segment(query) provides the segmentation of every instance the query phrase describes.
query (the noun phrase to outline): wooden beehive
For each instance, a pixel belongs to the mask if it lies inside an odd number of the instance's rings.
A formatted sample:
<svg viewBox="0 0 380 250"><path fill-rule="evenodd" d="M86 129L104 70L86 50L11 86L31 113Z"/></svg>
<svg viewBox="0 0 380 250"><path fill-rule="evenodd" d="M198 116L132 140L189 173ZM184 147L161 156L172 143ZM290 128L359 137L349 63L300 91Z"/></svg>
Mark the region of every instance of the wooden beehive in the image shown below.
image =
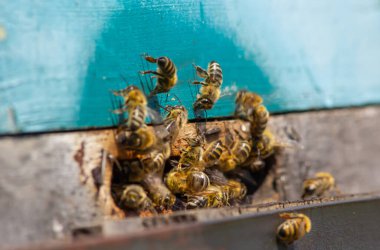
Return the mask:
<svg viewBox="0 0 380 250"><path fill-rule="evenodd" d="M333 4L328 1L291 3L249 1L234 4L216 1L142 1L110 0L78 2L40 1L32 3L17 0L5 3L0 10L0 131L0 246L61 248L78 247L155 247L251 248L272 249L278 247L275 237L275 228L280 222L278 212L290 210L305 211L313 221L313 232L294 247L318 249L324 248L373 247L376 241L377 210L380 187L378 177L380 108L376 105L380 99L380 53L379 36L380 10L375 0L361 3L342 1ZM226 127L236 122L232 116L234 93L239 89L248 89L263 95L266 105L273 114L270 125L280 138L288 140L292 131L298 133L297 146L285 149L279 154L264 181L253 197L252 203L243 207L181 212L153 218L130 218L126 220L110 198L109 190L110 172L101 170L104 152L115 152L110 114L112 103L109 90L124 88L126 83L148 86L152 84L150 80L137 74L139 70L154 68L141 60L142 52L156 56L168 55L178 66L179 82L169 96L159 95L156 100L161 106L177 104L177 97L187 108L191 107L198 89L188 83L196 78L192 63L205 67L210 60L217 60L224 71L223 96L207 115L207 126ZM301 183L307 175L326 170L332 172L342 193L340 197L304 202L299 201ZM195 116L190 112L191 122L180 137L185 137L194 132ZM173 153L177 155L180 144L174 144Z"/></svg>

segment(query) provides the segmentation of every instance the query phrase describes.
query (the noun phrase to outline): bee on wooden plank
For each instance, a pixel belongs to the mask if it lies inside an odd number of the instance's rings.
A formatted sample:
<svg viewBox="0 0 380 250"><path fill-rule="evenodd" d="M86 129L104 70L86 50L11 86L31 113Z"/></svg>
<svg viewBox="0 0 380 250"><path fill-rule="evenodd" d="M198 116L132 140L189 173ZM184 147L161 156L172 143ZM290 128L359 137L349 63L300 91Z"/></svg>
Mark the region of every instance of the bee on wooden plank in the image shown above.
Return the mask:
<svg viewBox="0 0 380 250"><path fill-rule="evenodd" d="M147 71L140 71L141 74L152 74L156 75L151 77L157 79L157 80L155 88L153 89L149 95L149 97L150 97L159 93L165 93L169 92L169 90L175 86L177 82L177 69L175 65L172 60L165 56L160 57L156 58L153 57L148 55L145 55L144 57L146 61L157 64L157 68L156 71L149 70Z"/></svg>
<svg viewBox="0 0 380 250"><path fill-rule="evenodd" d="M277 231L277 238L283 243L287 244L291 244L295 241L301 239L305 234L310 232L312 226L311 221L309 217L303 214L299 213L282 213L279 215L282 219L286 219L283 223L278 226Z"/></svg>
<svg viewBox="0 0 380 250"><path fill-rule="evenodd" d="M209 186L210 182L209 178L204 172L189 168L185 169L180 169L182 168L175 167L166 175L165 182L168 187L173 193L178 194L192 193L199 192L205 190Z"/></svg>
<svg viewBox="0 0 380 250"><path fill-rule="evenodd" d="M228 191L219 186L211 185L208 188L201 192L199 192L195 194L188 195L188 200L186 204L186 208L190 209L199 208L214 208L221 207L227 205L228 205L229 196Z"/></svg>
<svg viewBox="0 0 380 250"><path fill-rule="evenodd" d="M175 106L167 106L165 109L168 113L164 119L163 123L166 129L170 135L170 142L173 143L176 139L181 129L187 124L188 118L188 113L185 107L181 105L177 105Z"/></svg>
<svg viewBox="0 0 380 250"><path fill-rule="evenodd" d="M122 192L121 197L119 202L119 206L123 208L134 210L139 212L148 211L153 213L154 215L156 212L155 208L154 210L153 202L148 198L146 193L144 189L139 185L138 185L133 184L125 186L125 187Z"/></svg>
<svg viewBox="0 0 380 250"><path fill-rule="evenodd" d="M315 174L315 177L307 179L303 182L303 190L302 199L303 199L315 196L317 197L321 197L331 190L335 187L335 180L333 176L329 173L325 172L319 172Z"/></svg>
<svg viewBox="0 0 380 250"><path fill-rule="evenodd" d="M213 107L220 97L221 93L221 86L223 82L223 75L222 70L219 64L215 61L211 61L208 65L207 71L199 66L195 65L196 73L199 77L204 78L204 81L193 81L193 84L201 84L200 92L197 96L197 98L193 105L194 110L200 110L198 109L208 110Z"/></svg>
<svg viewBox="0 0 380 250"><path fill-rule="evenodd" d="M148 196L152 201L154 205L158 207L167 209L171 209L174 204L175 204L176 198L165 185L163 182L161 177L156 175L151 175L147 177L142 181L142 184L148 192Z"/></svg>

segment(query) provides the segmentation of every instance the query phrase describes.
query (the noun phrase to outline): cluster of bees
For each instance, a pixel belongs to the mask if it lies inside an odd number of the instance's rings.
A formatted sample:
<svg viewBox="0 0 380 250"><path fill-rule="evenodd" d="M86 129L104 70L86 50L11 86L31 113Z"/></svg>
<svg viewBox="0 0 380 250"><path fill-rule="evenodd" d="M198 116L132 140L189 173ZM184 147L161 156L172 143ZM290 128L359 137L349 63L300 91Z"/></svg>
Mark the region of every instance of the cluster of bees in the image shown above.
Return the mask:
<svg viewBox="0 0 380 250"><path fill-rule="evenodd" d="M118 206L128 213L136 213L142 216L147 216L179 209L212 208L242 203L247 196L247 187L242 180L230 174L238 169L245 169L253 173L261 171L265 164L265 160L274 153L279 144L268 128L269 112L263 104L263 100L258 94L244 90L237 92L235 100L235 118L241 122L239 129L227 129L224 137L208 142L207 138L208 130L197 130L197 134L191 138L186 138L187 146L180 149L181 153L178 160L171 159L171 149L188 120L188 111L181 105L163 107L167 114L164 118L157 112L148 107L148 98L157 94L169 92L177 83L177 70L175 64L167 57L156 58L149 56L144 56L148 62L157 64L157 70L142 71L141 74L153 74L157 81L154 88L147 97L138 87L131 85L125 89L113 91L114 95L122 97L124 101L122 106L114 110L115 114L129 114L126 120L119 123L115 136L118 152L116 157L109 156L113 163L114 174L112 185L112 195ZM201 87L193 106L194 111L212 109L220 97L223 78L221 66L216 61L211 61L206 70L194 64L196 74L204 80L192 82ZM311 221L305 214L285 213L280 216L286 220L277 230L277 238L289 244L311 230ZM316 177L305 181L303 189L303 198L321 195L334 186L334 178L329 173L319 173ZM153 126L148 126L145 121L149 115Z"/></svg>

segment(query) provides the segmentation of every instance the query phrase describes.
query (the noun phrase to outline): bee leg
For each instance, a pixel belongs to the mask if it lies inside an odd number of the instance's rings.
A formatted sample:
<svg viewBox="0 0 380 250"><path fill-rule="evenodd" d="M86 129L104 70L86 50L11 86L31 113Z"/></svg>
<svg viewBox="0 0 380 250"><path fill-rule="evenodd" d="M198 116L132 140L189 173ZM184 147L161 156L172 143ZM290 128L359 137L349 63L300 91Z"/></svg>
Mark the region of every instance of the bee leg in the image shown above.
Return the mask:
<svg viewBox="0 0 380 250"><path fill-rule="evenodd" d="M207 78L209 76L206 70L205 70L199 66L198 66L194 64L193 65L195 68L196 69L196 73L199 77L203 78Z"/></svg>
<svg viewBox="0 0 380 250"><path fill-rule="evenodd" d="M193 81L192 84L197 84L195 85L200 84L206 86L208 85L204 82L198 81Z"/></svg>
<svg viewBox="0 0 380 250"><path fill-rule="evenodd" d="M157 63L157 59L151 56L147 55L144 56L146 57L144 57L146 61L150 62L151 63Z"/></svg>
<svg viewBox="0 0 380 250"><path fill-rule="evenodd" d="M115 158L112 154L108 153L107 156L107 157L110 161L112 165L115 164L118 169L122 172L122 167L120 163L117 159L118 158Z"/></svg>
<svg viewBox="0 0 380 250"><path fill-rule="evenodd" d="M155 71L149 70L147 71L141 71L138 73L143 74L153 74L158 76L165 77L165 76Z"/></svg>
<svg viewBox="0 0 380 250"><path fill-rule="evenodd" d="M127 108L125 107L121 107L123 108L112 110L111 112L114 114L122 114L126 112L127 112Z"/></svg>

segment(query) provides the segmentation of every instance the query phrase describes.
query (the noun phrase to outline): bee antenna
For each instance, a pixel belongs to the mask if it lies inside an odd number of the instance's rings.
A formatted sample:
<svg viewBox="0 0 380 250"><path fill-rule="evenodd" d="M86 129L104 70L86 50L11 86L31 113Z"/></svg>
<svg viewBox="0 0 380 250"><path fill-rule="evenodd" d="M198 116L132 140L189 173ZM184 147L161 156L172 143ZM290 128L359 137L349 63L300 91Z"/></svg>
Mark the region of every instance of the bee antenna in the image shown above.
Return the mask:
<svg viewBox="0 0 380 250"><path fill-rule="evenodd" d="M171 111L167 108L169 107L165 107L163 106L158 103L157 102L157 106L161 108L167 112L169 112Z"/></svg>
<svg viewBox="0 0 380 250"><path fill-rule="evenodd" d="M143 90L144 94L146 93L145 88L145 87L141 78L141 76L139 73L138 76L141 88Z"/></svg>
<svg viewBox="0 0 380 250"><path fill-rule="evenodd" d="M119 75L124 82L128 85L128 83L126 82L128 82L126 78L123 74L120 73Z"/></svg>
<svg viewBox="0 0 380 250"><path fill-rule="evenodd" d="M176 94L173 94L173 95L180 104L182 107L183 105L181 101Z"/></svg>

